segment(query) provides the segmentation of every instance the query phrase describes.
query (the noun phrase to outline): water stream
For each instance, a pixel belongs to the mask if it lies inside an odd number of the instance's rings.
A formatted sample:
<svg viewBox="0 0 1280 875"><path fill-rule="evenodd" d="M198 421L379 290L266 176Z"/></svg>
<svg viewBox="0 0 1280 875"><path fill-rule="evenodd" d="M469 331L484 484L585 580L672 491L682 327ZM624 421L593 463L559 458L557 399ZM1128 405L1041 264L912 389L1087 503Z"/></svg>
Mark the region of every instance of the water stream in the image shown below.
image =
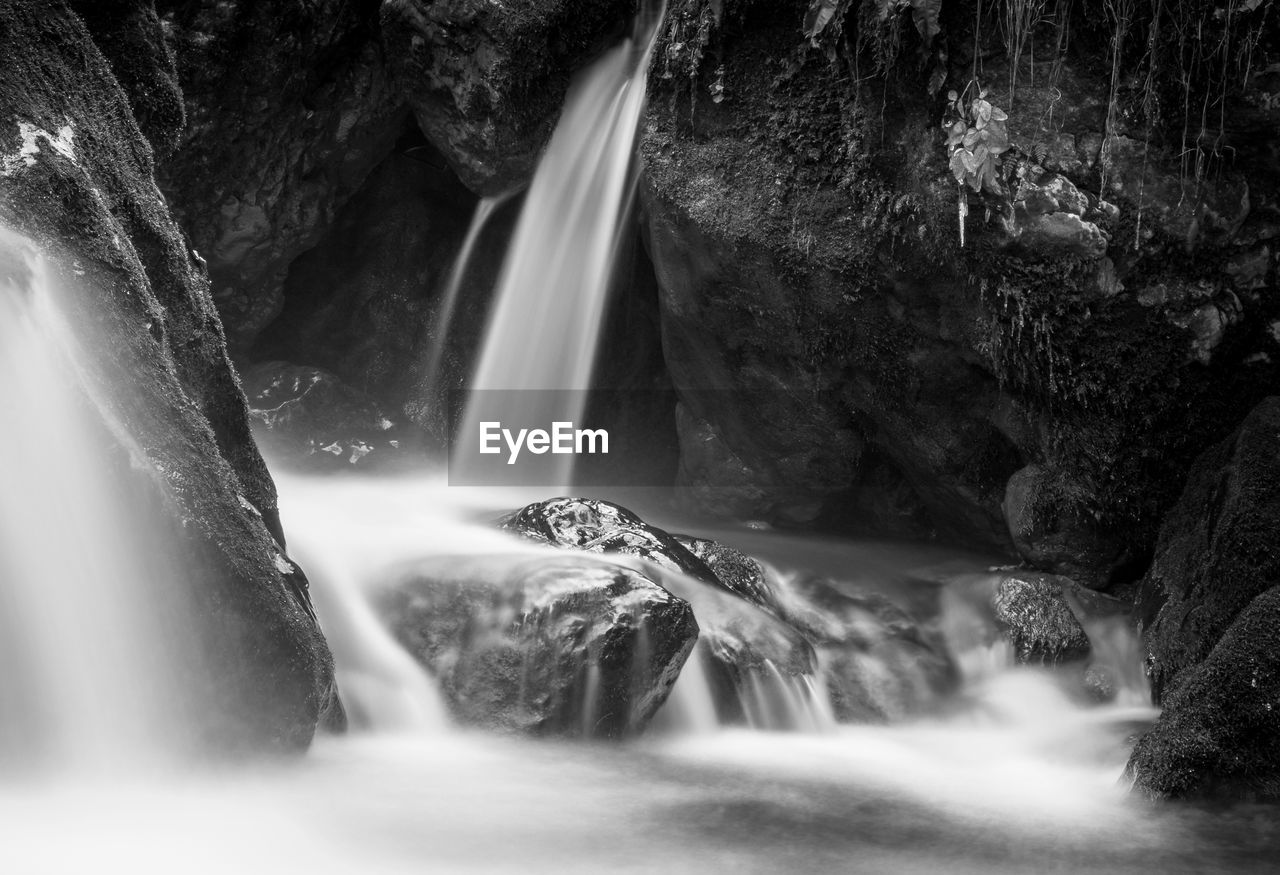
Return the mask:
<svg viewBox="0 0 1280 875"><path fill-rule="evenodd" d="M87 412L91 400L81 373L81 349L61 310L61 290L32 243L0 228L0 412L0 465L4 466L4 488L0 492L0 764L20 768L57 768L80 772L130 766L159 745L167 722L165 658L157 625L154 567L148 563L156 548L112 477L101 428Z"/></svg>
<svg viewBox="0 0 1280 875"><path fill-rule="evenodd" d="M580 421L591 376L620 232L634 191L634 144L645 103L645 75L663 4L648 0L631 37L606 53L575 77L559 120L530 187L504 264L475 371L468 388L472 390L458 435L478 436L481 422L500 421L525 427ZM572 467L570 455L546 455L544 468L526 482L569 483ZM457 467L475 466L468 454L454 454Z"/></svg>

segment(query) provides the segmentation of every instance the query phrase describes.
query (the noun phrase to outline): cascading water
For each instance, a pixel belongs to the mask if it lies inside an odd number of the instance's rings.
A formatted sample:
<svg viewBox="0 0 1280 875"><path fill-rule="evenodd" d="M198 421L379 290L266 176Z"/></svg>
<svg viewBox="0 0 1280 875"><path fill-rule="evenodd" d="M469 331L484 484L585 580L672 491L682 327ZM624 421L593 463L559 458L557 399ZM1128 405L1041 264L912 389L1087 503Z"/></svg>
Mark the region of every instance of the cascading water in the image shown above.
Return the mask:
<svg viewBox="0 0 1280 875"><path fill-rule="evenodd" d="M486 226L493 213L509 199L509 193L480 199L477 203L472 220L449 274L431 334L435 341L424 364L421 388L424 397L435 399L438 393L441 367L447 339L451 330L459 294L477 245Z"/></svg>
<svg viewBox="0 0 1280 875"><path fill-rule="evenodd" d="M532 182L503 268L475 372L468 388L472 391L458 436L477 436L482 421L513 421L525 423L579 422L590 381L619 235L634 188L633 160L636 135L645 104L645 81L651 49L664 8L662 3L648 0L631 37L575 77L559 121ZM572 456L544 456L549 465L539 476L541 483L569 483ZM465 466L467 456L454 456Z"/></svg>
<svg viewBox="0 0 1280 875"><path fill-rule="evenodd" d="M122 502L101 445L100 429L86 413L87 395L77 364L79 348L60 311L60 295L50 267L30 242L0 228L0 411L0 464L4 469L4 489L0 491L0 760L29 765L40 760L62 767L97 768L136 758L154 749L164 737L165 713L172 708L163 678L166 660L156 627L154 572L147 559L158 549L138 527L138 515Z"/></svg>

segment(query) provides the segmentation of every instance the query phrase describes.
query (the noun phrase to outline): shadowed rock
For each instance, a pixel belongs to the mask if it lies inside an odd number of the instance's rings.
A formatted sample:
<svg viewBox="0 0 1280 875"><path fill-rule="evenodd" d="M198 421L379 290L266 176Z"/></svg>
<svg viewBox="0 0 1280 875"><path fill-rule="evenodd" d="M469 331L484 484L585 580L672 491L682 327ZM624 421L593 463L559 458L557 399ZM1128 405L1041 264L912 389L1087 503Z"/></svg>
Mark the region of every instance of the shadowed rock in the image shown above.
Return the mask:
<svg viewBox="0 0 1280 875"><path fill-rule="evenodd" d="M1140 586L1139 611L1153 691L1164 710L1155 727L1141 740L1129 762L1129 773L1140 790L1153 796L1280 796L1280 606L1280 553L1275 546L1280 527L1280 398L1270 397L1252 411L1236 433L1204 454L1192 470L1182 496L1163 524L1153 565Z"/></svg>

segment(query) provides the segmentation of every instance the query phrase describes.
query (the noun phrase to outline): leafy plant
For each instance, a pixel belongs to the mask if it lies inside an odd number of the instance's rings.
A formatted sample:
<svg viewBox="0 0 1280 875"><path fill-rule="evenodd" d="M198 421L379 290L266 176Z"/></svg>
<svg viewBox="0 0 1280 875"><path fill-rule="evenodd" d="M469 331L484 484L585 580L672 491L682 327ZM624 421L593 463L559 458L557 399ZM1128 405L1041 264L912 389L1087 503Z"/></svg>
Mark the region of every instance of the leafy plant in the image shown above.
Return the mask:
<svg viewBox="0 0 1280 875"><path fill-rule="evenodd" d="M953 90L948 93L948 110L943 122L950 157L949 166L959 186L958 212L961 247L965 241L965 219L968 213L968 194L966 188L998 196L1003 194L999 176L1002 155L1011 148L1006 125L1007 114L987 99L988 92L972 80L961 94ZM977 96L965 101L971 89L977 90Z"/></svg>

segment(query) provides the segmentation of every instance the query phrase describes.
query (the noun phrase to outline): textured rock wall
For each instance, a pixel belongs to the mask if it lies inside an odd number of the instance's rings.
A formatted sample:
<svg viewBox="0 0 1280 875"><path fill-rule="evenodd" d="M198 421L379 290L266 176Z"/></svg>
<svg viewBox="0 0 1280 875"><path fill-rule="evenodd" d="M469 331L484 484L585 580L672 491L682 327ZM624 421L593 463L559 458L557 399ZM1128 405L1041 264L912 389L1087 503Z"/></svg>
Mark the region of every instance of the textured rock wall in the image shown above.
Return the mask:
<svg viewBox="0 0 1280 875"><path fill-rule="evenodd" d="M651 79L653 95L643 146L645 212L662 301L666 360L685 407L681 433L683 473L703 507L764 518L858 521L852 501L885 508L900 534L964 538L1015 551L1031 564L1101 587L1140 575L1154 542L1156 525L1199 451L1228 433L1279 377L1274 258L1279 160L1262 129L1277 122L1264 56L1223 105L1226 124L1215 142L1203 144L1201 171L1181 161L1181 115L1143 115L1140 89L1111 90L1107 25L1073 19L1070 47L1056 55L1051 26L1037 32L1035 73L1023 64L1015 86L996 30L973 39L971 4L943 3L948 57L924 50L905 10L896 21L898 56L884 61L876 28L846 20L846 42L807 49L800 29L808 3L707 3L673 2ZM957 196L941 122L949 117L946 90L964 91L975 71L993 103L1006 110L1010 150L995 165L990 189L968 194L964 246L958 233ZM699 399L704 388L736 390L764 414L745 422L730 393ZM1135 48L1121 66L1140 82L1142 53Z"/></svg>
<svg viewBox="0 0 1280 875"><path fill-rule="evenodd" d="M128 95L148 92L136 83L126 93L83 22L63 2L6 2L0 4L0 54L7 59L0 71L0 221L44 247L68 287L76 290L73 322L95 365L87 376L95 409L127 462L121 474L135 485L139 519L154 514L168 527L187 595L195 606L199 634L190 644L191 698L202 743L216 747L301 748L308 744L322 711L332 703L332 663L307 599L305 577L284 556L273 485L249 434L246 406L229 362L204 270L169 213L153 179L153 153L137 124ZM134 68L158 71L157 89L169 87L162 54ZM140 2L134 11L140 20L149 20L149 6Z"/></svg>

